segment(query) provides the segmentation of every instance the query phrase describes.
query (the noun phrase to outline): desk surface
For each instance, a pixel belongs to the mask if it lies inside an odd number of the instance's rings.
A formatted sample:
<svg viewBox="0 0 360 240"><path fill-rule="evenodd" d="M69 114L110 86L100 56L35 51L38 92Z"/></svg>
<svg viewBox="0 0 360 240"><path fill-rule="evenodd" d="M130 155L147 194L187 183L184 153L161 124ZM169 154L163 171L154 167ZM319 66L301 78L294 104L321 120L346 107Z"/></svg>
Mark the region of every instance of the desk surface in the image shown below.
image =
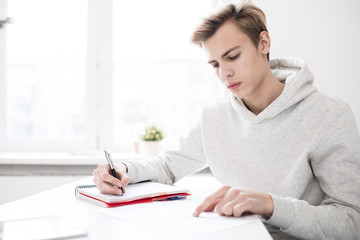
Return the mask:
<svg viewBox="0 0 360 240"><path fill-rule="evenodd" d="M129 210L127 206L105 209L77 199L75 198L74 193L75 185L91 184L92 178L87 178L82 180L69 184L22 199L1 205L0 206L0 221L6 221L10 219L20 219L51 215L64 216L68 217L74 221L81 227L89 231L88 236L75 239L187 239L218 239L222 238L229 239L272 239L259 218L252 216L249 220L238 218L245 223L235 226L233 217L229 226L200 232L195 228L187 226L178 226L179 232L175 233L167 231L175 224L180 224L175 220L167 221L163 229L161 223L154 224L159 217L146 215L146 221L128 221L121 218L125 216L125 212ZM161 203L146 203L140 207L144 209L152 209L151 211L165 207L169 207L170 204L177 208L187 205L184 211L189 211L189 217L192 213L188 207L194 208L202 201L204 197L216 190L219 186L215 179L207 174L199 174L184 178L176 184L188 188L192 194L188 199ZM139 219L144 219L144 214L141 212L135 212L134 216L138 215ZM188 219L192 221L192 217Z"/></svg>

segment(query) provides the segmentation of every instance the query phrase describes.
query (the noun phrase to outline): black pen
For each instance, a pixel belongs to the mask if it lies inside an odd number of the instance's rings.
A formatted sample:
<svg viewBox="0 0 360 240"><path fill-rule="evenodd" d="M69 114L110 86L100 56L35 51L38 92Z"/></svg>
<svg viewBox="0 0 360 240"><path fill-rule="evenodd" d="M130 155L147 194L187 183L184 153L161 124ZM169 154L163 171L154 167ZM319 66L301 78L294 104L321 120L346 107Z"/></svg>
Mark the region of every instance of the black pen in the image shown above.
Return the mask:
<svg viewBox="0 0 360 240"><path fill-rule="evenodd" d="M105 150L104 153L105 151L105 156L108 162L111 169L112 175L116 178L120 180L117 175L113 162L109 153ZM124 191L122 187L120 187L120 188L122 192L123 194L124 192Z"/></svg>

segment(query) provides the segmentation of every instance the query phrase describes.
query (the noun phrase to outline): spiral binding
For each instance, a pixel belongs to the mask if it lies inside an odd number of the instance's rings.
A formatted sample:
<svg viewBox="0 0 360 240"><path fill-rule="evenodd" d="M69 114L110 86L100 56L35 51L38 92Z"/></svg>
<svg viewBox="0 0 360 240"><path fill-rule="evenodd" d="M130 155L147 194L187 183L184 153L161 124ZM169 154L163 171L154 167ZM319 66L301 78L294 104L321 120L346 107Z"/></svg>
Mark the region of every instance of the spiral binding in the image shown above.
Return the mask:
<svg viewBox="0 0 360 240"><path fill-rule="evenodd" d="M80 186L76 186L75 191L75 196L79 190L79 189L90 188L95 188L98 186L94 185L78 185Z"/></svg>

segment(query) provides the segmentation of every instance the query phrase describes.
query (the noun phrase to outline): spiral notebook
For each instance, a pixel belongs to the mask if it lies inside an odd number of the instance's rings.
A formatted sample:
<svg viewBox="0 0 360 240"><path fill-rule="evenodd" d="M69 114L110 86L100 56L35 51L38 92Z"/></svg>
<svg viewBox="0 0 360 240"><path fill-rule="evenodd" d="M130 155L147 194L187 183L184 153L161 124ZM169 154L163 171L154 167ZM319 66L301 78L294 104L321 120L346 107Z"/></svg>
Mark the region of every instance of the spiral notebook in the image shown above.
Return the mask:
<svg viewBox="0 0 360 240"><path fill-rule="evenodd" d="M97 188L96 185L83 185L75 187L75 194L77 198L105 207L115 207L133 204L150 202L154 201L175 200L181 199L185 198L190 195L189 190L176 186L153 182L148 181L134 184L129 184L126 188L125 193L121 196L117 195L105 194L101 193Z"/></svg>

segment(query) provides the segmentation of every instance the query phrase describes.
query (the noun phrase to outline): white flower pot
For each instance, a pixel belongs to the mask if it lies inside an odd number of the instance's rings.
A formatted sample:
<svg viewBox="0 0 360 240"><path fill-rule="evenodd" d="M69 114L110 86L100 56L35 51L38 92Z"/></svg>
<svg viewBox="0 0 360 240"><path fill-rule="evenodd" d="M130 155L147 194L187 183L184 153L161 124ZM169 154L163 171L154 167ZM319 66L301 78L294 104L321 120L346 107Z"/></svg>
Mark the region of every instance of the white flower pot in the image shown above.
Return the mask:
<svg viewBox="0 0 360 240"><path fill-rule="evenodd" d="M141 141L140 150L140 152L145 154L149 156L154 156L159 154L160 152L161 141Z"/></svg>

